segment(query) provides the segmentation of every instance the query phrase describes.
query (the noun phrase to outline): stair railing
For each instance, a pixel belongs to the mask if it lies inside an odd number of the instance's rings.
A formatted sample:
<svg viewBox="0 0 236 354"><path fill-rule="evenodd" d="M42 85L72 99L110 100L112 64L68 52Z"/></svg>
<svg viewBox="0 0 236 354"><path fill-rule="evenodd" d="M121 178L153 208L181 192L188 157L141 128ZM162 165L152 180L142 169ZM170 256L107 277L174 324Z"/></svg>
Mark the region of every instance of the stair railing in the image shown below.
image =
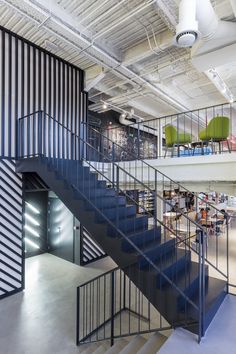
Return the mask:
<svg viewBox="0 0 236 354"><path fill-rule="evenodd" d="M132 150L132 155L136 154L136 159L146 159L165 158L166 156L177 157L185 156L209 155L221 153L229 153L236 150L235 141L235 130L233 125L233 121L235 117L234 108L235 102L231 103L224 103L193 110L158 117L135 123L131 121L129 125L123 126L121 125L117 126L114 124L106 128L107 136L112 140L117 142L123 137L124 142L127 153L122 155L123 159L133 159L129 154ZM218 128L214 127L216 138L209 139L204 141L200 139L202 132L208 125L211 119L218 116L225 116L229 118L228 137L225 139L225 128L221 127L223 132L222 141L219 141L219 133ZM168 145L166 144L167 140L165 127L169 126L174 127L176 133L172 132L169 138Z"/></svg>
<svg viewBox="0 0 236 354"><path fill-rule="evenodd" d="M77 287L77 328L76 332L77 338L77 345L107 340L110 340L111 347L116 339L133 335L155 332L165 332L172 328L153 306L138 288L122 270L117 267Z"/></svg>
<svg viewBox="0 0 236 354"><path fill-rule="evenodd" d="M87 123L83 123L86 131L88 140L91 140L90 144L93 146L92 150L94 152L91 157L96 161L100 158L107 160L107 155L111 161L115 162L133 176L143 183L136 188L144 189L147 185L149 190L154 190L156 195L163 195L164 191L168 191L170 196L167 200L158 198L155 202L162 201L162 206L159 205L163 210L164 217L173 207L171 199L175 199L170 195L174 193L176 202L180 205L176 213L180 214L181 223L177 222L178 217L176 217L176 222L172 226L181 233L186 233L185 239L189 241L193 233L199 230L208 233L209 252L207 247L205 253L205 260L229 282L228 246L229 240L229 216L223 212L206 200L201 199L196 193L192 192L178 182L175 181L159 170L151 165L147 161L140 159L133 161L120 161L118 157L126 153L125 149ZM187 193L188 203L186 206L192 208L193 205L197 206L199 210L202 208L206 210L211 210L211 216L207 214L206 219L201 221L204 226L198 220L192 220L191 214L196 214L191 212L187 214L181 210L185 207L185 203L181 208L180 204L185 202L181 197L182 192ZM221 227L221 221L223 222L225 238L224 242L218 237L214 235L220 235ZM121 186L125 189L129 188L126 182L120 179ZM135 159L136 155L129 151L129 156ZM198 247L195 243L193 247ZM225 262L221 263L223 258ZM161 216L159 213L159 221Z"/></svg>
<svg viewBox="0 0 236 354"><path fill-rule="evenodd" d="M155 241L160 235L160 227L163 231L165 243L170 240L171 235L178 237L178 232L157 217L158 200L164 201L164 198L155 191L155 196L152 189L117 163L97 150L83 138L80 137L43 112L38 112L19 120L18 131L18 158L27 158L39 156L42 161L50 168L57 172L59 177L70 183L76 198L85 200L90 208L96 212L98 217L97 222L106 221L108 230L113 238L112 244L130 250L130 256L125 259L123 264L126 274L140 279L145 282L147 272L153 281L141 290L151 299L154 306L157 298L163 296L162 290L167 286L171 286L177 304L180 296L183 301L184 312L177 324L173 318L169 320L172 326L186 326L193 325L194 320L190 320L190 308L196 315L199 328L199 342L204 334L204 311L205 257L204 252L205 242L199 242L200 251L196 253L199 266L199 296L193 300L176 284L178 269L173 269L169 275L165 273L165 256L161 256L158 265L143 251L150 245L147 228L152 220ZM96 186L96 179L94 174L88 174L86 168L81 168L81 160L88 164L91 170L96 170L101 180L100 184L104 180L113 187L106 190L107 196L116 196L117 200L115 211L107 217L107 198L102 198ZM153 214L131 196L127 194L125 186L133 186L134 190L141 185L154 195L156 201ZM123 213L122 224L119 218L120 204L125 196L131 206L141 207L145 215L139 218L129 216L130 208L123 208ZM192 249L187 241L188 237L183 240L182 257L188 261ZM139 237L142 241L137 245L128 235L139 233ZM190 284L187 268L182 270L185 280L185 285ZM171 255L171 264L175 265L178 260L178 253L176 252ZM95 151L100 154L102 162L92 162ZM186 216L189 222L200 228L202 236L205 229ZM138 261L138 272L133 273L133 263ZM158 275L158 289L155 288L157 273ZM176 218L184 213L178 210ZM121 189L120 180L124 184ZM113 166L109 171L109 165ZM168 206L171 203L165 201ZM95 217L92 212L91 217ZM117 248L118 257L119 253Z"/></svg>

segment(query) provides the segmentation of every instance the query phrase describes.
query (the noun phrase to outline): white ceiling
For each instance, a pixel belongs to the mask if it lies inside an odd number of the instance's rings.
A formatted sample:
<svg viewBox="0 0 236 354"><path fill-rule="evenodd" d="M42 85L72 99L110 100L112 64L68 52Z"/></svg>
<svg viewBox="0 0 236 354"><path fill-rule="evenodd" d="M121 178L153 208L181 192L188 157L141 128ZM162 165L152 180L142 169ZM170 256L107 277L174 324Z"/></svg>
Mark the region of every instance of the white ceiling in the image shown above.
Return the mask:
<svg viewBox="0 0 236 354"><path fill-rule="evenodd" d="M99 112L102 111L102 101L106 101L112 109L129 111L133 106L136 114L146 119L164 115L182 110L203 107L225 102L225 98L221 94L205 73L193 66L190 49L183 49L173 46L172 38L174 34L175 26L178 21L178 8L179 0L0 0L0 24L5 27L76 65L86 71L89 88L89 99L94 102L89 108ZM230 62L226 61L216 69L236 98L236 59ZM229 0L212 0L212 4L219 18L234 21L235 17Z"/></svg>

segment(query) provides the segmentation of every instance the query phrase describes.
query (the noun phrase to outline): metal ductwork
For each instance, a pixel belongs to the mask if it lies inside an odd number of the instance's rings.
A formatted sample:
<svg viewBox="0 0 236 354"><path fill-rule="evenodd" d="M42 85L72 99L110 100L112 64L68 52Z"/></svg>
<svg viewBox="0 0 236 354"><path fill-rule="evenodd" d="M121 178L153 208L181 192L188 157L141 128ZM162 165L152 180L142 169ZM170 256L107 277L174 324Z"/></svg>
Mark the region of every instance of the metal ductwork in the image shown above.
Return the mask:
<svg viewBox="0 0 236 354"><path fill-rule="evenodd" d="M213 37L216 31L218 24L218 19L216 14L211 4L210 0L181 0L179 7L179 22L176 28L175 44L180 47L192 47L200 37L203 41L207 41Z"/></svg>
<svg viewBox="0 0 236 354"><path fill-rule="evenodd" d="M119 120L120 124L127 126L130 126L135 129L139 129L141 131L154 135L158 136L157 130L153 128L147 127L142 123L142 119L138 117L131 117L134 118L136 121L136 123L134 123L128 119L127 118L127 114L123 113L119 116Z"/></svg>

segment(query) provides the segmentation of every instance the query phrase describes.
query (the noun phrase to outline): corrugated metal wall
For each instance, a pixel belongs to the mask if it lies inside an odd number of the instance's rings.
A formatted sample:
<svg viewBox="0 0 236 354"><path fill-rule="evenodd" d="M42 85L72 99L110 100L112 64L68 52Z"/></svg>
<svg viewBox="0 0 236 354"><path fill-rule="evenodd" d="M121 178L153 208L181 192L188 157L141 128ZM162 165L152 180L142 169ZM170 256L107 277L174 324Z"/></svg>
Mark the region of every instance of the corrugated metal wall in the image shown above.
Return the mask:
<svg viewBox="0 0 236 354"><path fill-rule="evenodd" d="M41 109L80 136L80 122L86 120L87 108L86 94L83 93L83 71L18 37L4 29L0 27L0 162L1 170L0 199L0 297L17 289L21 289L23 268L21 263L22 223L22 186L21 177L15 173L14 162L16 155L16 125L19 118ZM7 259L5 254L11 255Z"/></svg>

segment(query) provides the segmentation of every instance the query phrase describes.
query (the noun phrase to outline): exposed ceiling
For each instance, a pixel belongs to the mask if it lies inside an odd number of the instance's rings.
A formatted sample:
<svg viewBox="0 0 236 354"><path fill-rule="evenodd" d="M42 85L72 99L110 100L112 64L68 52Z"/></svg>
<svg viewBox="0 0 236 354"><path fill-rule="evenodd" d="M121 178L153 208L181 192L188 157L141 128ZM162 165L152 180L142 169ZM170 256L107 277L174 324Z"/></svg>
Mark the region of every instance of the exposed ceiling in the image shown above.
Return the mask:
<svg viewBox="0 0 236 354"><path fill-rule="evenodd" d="M95 103L90 105L90 109L101 112L104 100L108 105L108 109L114 109L118 111L134 109L136 115L147 119L173 113L177 111L213 105L227 101L202 69L202 56L197 58L196 63L192 60L193 52L189 49L179 48L173 45L173 38L178 20L178 0L0 0L0 24L5 27L74 64L86 71L86 86L89 92L89 100ZM223 59L217 65L218 72L236 98L236 59ZM235 21L232 5L232 0L211 0L212 4L219 18L232 22ZM210 53L214 55L215 48Z"/></svg>

